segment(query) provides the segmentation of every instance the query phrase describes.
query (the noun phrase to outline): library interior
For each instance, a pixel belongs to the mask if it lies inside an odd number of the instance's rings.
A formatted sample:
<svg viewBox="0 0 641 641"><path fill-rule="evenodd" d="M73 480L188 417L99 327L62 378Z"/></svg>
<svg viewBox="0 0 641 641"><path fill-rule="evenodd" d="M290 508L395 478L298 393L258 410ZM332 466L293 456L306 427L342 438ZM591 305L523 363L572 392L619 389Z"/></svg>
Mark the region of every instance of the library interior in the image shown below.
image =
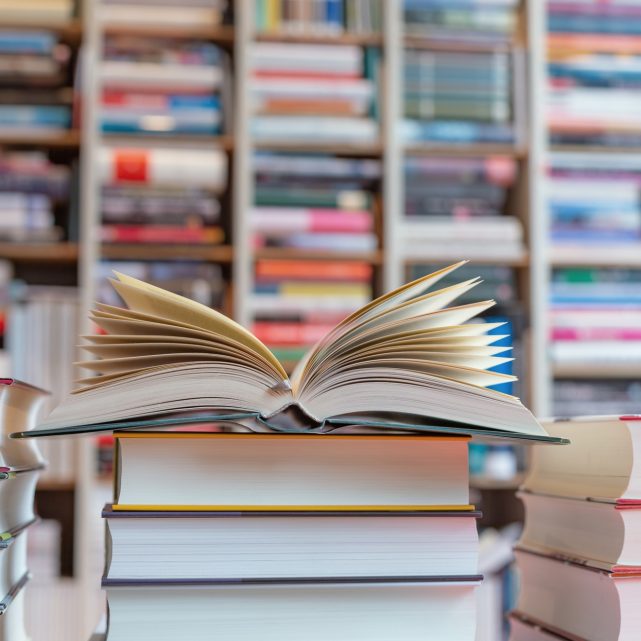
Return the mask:
<svg viewBox="0 0 641 641"><path fill-rule="evenodd" d="M641 625L632 604L641 597L641 468L636 479L634 422L641 413L641 0L0 0L0 378L0 641L170 641L608 641L641 639ZM191 307L144 283L200 303ZM10 438L32 428L40 437ZM393 290L377 307L367 304Z"/></svg>

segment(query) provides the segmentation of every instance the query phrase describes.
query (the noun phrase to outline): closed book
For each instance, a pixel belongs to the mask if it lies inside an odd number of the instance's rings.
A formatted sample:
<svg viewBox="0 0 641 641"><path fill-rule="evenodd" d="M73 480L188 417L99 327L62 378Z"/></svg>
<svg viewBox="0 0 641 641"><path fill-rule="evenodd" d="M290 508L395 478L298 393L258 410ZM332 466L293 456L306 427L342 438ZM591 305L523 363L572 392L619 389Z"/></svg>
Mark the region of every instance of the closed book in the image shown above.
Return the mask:
<svg viewBox="0 0 641 641"><path fill-rule="evenodd" d="M278 247L317 251L326 251L336 253L337 255L374 251L378 245L378 236L373 233L298 233L286 234L282 233L272 234L267 232L260 234L253 234L252 239L255 248L268 247Z"/></svg>
<svg viewBox="0 0 641 641"><path fill-rule="evenodd" d="M265 279L293 278L303 281L319 279L333 281L354 281L367 282L371 280L373 272L372 267L369 263L354 261L302 261L280 260L259 260L256 264L256 278Z"/></svg>
<svg viewBox="0 0 641 641"><path fill-rule="evenodd" d="M132 586L106 586L110 614L109 641L175 641L177 634L191 641L209 641L214 638L226 641L254 641L258 638L282 641L326 641L330 639L347 639L355 641L462 641L474 638L476 605L475 589L479 581L463 581L451 576L450 581L396 582L380 580L366 583L304 582L285 584L240 584L236 581L226 585L201 585L159 586L143 582Z"/></svg>
<svg viewBox="0 0 641 641"><path fill-rule="evenodd" d="M206 150L163 148L122 148L100 147L97 161L99 176L103 183L110 184L154 185L159 184L165 187L199 187L221 192L227 185L227 156L218 149Z"/></svg>
<svg viewBox="0 0 641 641"><path fill-rule="evenodd" d="M116 490L113 510L301 510L342 510L469 509L467 474L467 438L447 438L352 436L274 435L142 432L116 434L117 447L115 480Z"/></svg>
<svg viewBox="0 0 641 641"><path fill-rule="evenodd" d="M373 216L371 212L363 210L349 210L278 207L261 207L252 209L250 213L250 222L252 230L268 234L284 234L288 235L297 232L342 232L349 233L368 232L373 229Z"/></svg>
<svg viewBox="0 0 641 641"><path fill-rule="evenodd" d="M353 512L345 511L303 512L244 511L224 512L114 512L108 505L103 513L107 526L107 559L104 578L107 582L139 582L170 583L178 581L253 580L267 581L307 578L352 580L381 577L404 577L409 580L424 577L460 576L464 580L478 574L478 540L476 529L477 512Z"/></svg>
<svg viewBox="0 0 641 641"><path fill-rule="evenodd" d="M257 116L252 119L251 126L252 134L259 140L294 140L303 139L322 142L335 141L343 143L372 143L376 141L379 133L378 125L373 119L353 117L298 116L294 117L278 116Z"/></svg>
<svg viewBox="0 0 641 641"><path fill-rule="evenodd" d="M142 243L187 244L191 243L198 244L218 244L224 241L224 231L218 227L154 225L122 225L102 225L100 229L100 235L103 242L114 243Z"/></svg>
<svg viewBox="0 0 641 641"><path fill-rule="evenodd" d="M362 210L366 210L370 208L372 200L371 193L358 189L348 189L343 186L313 187L306 188L293 186L268 185L259 183L256 187L255 194L255 205L262 207L272 206L277 207L310 208Z"/></svg>
<svg viewBox="0 0 641 641"><path fill-rule="evenodd" d="M517 614L562 636L571 639L579 638L588 641L619 641L636 638L638 628L636 615L641 591L641 567L634 572L613 573L554 558L517 549L515 553L521 577L521 589L516 608Z"/></svg>

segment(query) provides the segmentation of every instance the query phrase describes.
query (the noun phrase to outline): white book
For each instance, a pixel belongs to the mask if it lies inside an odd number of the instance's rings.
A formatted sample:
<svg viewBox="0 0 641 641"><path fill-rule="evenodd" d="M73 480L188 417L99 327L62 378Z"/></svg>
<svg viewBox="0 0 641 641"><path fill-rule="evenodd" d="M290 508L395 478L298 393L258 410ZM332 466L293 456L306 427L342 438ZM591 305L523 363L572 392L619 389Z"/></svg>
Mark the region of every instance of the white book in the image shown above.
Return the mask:
<svg viewBox="0 0 641 641"><path fill-rule="evenodd" d="M108 641L176 641L177 635L190 641L254 641L325 641L329 639L359 641L473 641L475 634L475 583L360 584L245 585L164 587L143 586L106 588L110 615Z"/></svg>
<svg viewBox="0 0 641 641"><path fill-rule="evenodd" d="M99 68L102 84L107 85L116 85L121 88L129 88L138 89L142 87L152 87L161 86L165 89L178 88L219 89L222 85L224 75L222 67L210 65L169 64L150 62L137 62L108 60L102 62Z"/></svg>
<svg viewBox="0 0 641 641"><path fill-rule="evenodd" d="M260 116L252 118L251 130L254 137L260 141L273 140L287 140L291 141L303 139L311 141L346 143L371 143L375 142L379 134L378 122L370 118L348 117L277 116Z"/></svg>
<svg viewBox="0 0 641 641"><path fill-rule="evenodd" d="M302 72L310 72L333 73L351 76L361 75L363 66L363 52L361 47L353 45L337 45L282 43L275 43L257 42L252 45L251 51L250 68L255 71Z"/></svg>
<svg viewBox="0 0 641 641"><path fill-rule="evenodd" d="M119 4L111 3L99 8L99 21L106 26L125 26L129 25L193 27L216 26L222 22L222 11L218 8L199 6L191 6L183 4L176 6L141 6L133 4Z"/></svg>

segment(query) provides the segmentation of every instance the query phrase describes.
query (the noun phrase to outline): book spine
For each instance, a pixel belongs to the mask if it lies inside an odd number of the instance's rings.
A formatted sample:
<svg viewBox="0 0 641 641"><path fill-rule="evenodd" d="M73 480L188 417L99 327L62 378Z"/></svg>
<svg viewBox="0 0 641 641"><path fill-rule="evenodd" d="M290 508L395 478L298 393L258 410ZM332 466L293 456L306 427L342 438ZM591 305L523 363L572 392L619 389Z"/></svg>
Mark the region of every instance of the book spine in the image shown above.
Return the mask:
<svg viewBox="0 0 641 641"><path fill-rule="evenodd" d="M221 228L200 227L183 227L155 225L151 226L117 225L103 225L101 229L101 238L103 242L116 243L181 243L214 244L221 243L224 239L224 234Z"/></svg>

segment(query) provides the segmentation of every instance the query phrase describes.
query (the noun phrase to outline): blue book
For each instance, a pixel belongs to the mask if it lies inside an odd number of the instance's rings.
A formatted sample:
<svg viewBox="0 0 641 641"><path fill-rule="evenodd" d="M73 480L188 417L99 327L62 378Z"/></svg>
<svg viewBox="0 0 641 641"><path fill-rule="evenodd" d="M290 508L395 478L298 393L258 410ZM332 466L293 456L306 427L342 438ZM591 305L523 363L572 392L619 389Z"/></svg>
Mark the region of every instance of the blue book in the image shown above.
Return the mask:
<svg viewBox="0 0 641 641"><path fill-rule="evenodd" d="M552 32L571 33L590 33L607 34L630 35L637 35L641 34L641 21L633 17L619 16L579 15L550 14L548 17L548 30Z"/></svg>
<svg viewBox="0 0 641 641"><path fill-rule="evenodd" d="M0 53L5 54L19 54L30 53L47 55L51 53L57 41L53 33L44 31L0 31Z"/></svg>
<svg viewBox="0 0 641 641"><path fill-rule="evenodd" d="M71 121L71 111L68 106L46 105L0 105L0 126L10 128L10 127L57 128L64 129L69 128Z"/></svg>
<svg viewBox="0 0 641 641"><path fill-rule="evenodd" d="M343 0L326 0L325 5L326 12L325 13L325 19L328 24L335 25L340 30L344 26L343 9Z"/></svg>

